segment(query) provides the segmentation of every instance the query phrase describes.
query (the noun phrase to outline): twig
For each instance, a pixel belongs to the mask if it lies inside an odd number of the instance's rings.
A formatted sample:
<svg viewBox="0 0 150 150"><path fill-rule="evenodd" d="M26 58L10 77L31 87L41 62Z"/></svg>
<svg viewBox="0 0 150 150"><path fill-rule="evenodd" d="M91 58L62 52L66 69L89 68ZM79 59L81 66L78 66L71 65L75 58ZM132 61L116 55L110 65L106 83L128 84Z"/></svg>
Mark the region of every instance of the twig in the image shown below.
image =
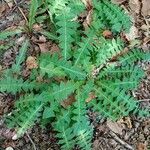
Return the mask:
<svg viewBox="0 0 150 150"><path fill-rule="evenodd" d="M143 102L150 101L150 99L140 99L142 100L138 100L138 102Z"/></svg>
<svg viewBox="0 0 150 150"><path fill-rule="evenodd" d="M24 18L27 23L28 21L25 15L22 10L18 5L16 1L17 0L13 0L16 6Z"/></svg>
<svg viewBox="0 0 150 150"><path fill-rule="evenodd" d="M110 135L117 141L125 147L129 149L130 150L134 150L134 148L130 145L118 137L114 132L110 131Z"/></svg>
<svg viewBox="0 0 150 150"><path fill-rule="evenodd" d="M28 137L33 146L34 150L37 150L35 144L27 132L26 133L26 134Z"/></svg>

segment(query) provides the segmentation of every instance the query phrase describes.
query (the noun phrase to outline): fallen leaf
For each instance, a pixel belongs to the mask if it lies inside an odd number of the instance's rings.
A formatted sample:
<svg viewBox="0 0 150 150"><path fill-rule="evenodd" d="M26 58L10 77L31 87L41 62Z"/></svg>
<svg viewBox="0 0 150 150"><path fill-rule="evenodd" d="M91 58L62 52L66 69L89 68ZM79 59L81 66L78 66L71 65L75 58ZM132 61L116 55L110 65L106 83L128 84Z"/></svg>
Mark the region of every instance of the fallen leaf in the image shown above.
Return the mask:
<svg viewBox="0 0 150 150"><path fill-rule="evenodd" d="M130 130L132 127L132 125L130 117L125 117L124 120L124 124L125 122L127 126Z"/></svg>
<svg viewBox="0 0 150 150"><path fill-rule="evenodd" d="M50 51L52 46L52 42L50 41L47 42L46 37L42 35L43 36L39 36L38 40L35 36L32 36L31 40L36 44L39 46L40 50L40 51L44 53L45 52L49 52Z"/></svg>
<svg viewBox="0 0 150 150"><path fill-rule="evenodd" d="M40 50L42 53L49 52L50 52L51 48L51 42L48 42L44 43L38 43L38 45L40 49Z"/></svg>
<svg viewBox="0 0 150 150"><path fill-rule="evenodd" d="M83 24L84 28L87 28L90 24L92 20L92 8L89 12L88 10L88 13L85 20L84 20Z"/></svg>
<svg viewBox="0 0 150 150"><path fill-rule="evenodd" d="M40 31L41 30L41 26L39 24L35 23L35 25L34 23L32 28L36 31Z"/></svg>
<svg viewBox="0 0 150 150"><path fill-rule="evenodd" d="M54 43L53 43L50 50L51 53L58 53L59 54L60 53L60 49L58 45Z"/></svg>
<svg viewBox="0 0 150 150"><path fill-rule="evenodd" d="M136 150L146 150L146 145L142 143L138 143L136 147Z"/></svg>
<svg viewBox="0 0 150 150"><path fill-rule="evenodd" d="M3 13L6 9L6 7L5 3L1 3L3 4L0 4L0 18L3 14Z"/></svg>
<svg viewBox="0 0 150 150"><path fill-rule="evenodd" d="M104 30L102 34L104 37L108 38L112 36L112 32L109 30Z"/></svg>
<svg viewBox="0 0 150 150"><path fill-rule="evenodd" d="M107 125L113 132L118 134L121 135L122 135L122 129L121 125L120 125L116 122L109 120L107 120Z"/></svg>
<svg viewBox="0 0 150 150"><path fill-rule="evenodd" d="M87 99L86 98L86 102L89 102L96 97L94 92L90 92Z"/></svg>
<svg viewBox="0 0 150 150"><path fill-rule="evenodd" d="M28 77L30 75L30 71L26 68L24 69L23 70L21 75L24 77Z"/></svg>
<svg viewBox="0 0 150 150"><path fill-rule="evenodd" d="M149 45L150 41L150 37L146 37L143 39L142 48L143 50L148 51L149 49L149 47L150 43Z"/></svg>
<svg viewBox="0 0 150 150"><path fill-rule="evenodd" d="M46 37L42 35L43 36L39 36L39 42L44 43L46 42Z"/></svg>
<svg viewBox="0 0 150 150"><path fill-rule="evenodd" d="M29 56L26 61L26 62L27 69L31 69L39 67L38 66L36 59L36 57Z"/></svg>
<svg viewBox="0 0 150 150"><path fill-rule="evenodd" d="M129 0L129 5L132 11L138 14L139 14L140 8L140 1L138 0Z"/></svg>
<svg viewBox="0 0 150 150"><path fill-rule="evenodd" d="M87 13L85 16L86 17L83 22L84 29L85 28L87 28L90 24L92 20L92 1L90 0L82 0L82 2L83 2L85 6L87 11L85 12L84 13L84 14ZM83 15L81 12L80 17Z"/></svg>
<svg viewBox="0 0 150 150"><path fill-rule="evenodd" d="M43 82L43 77L41 76L37 76L36 80L39 82Z"/></svg>
<svg viewBox="0 0 150 150"><path fill-rule="evenodd" d="M16 44L19 45L25 40L25 36L23 36L21 37L16 40Z"/></svg>
<svg viewBox="0 0 150 150"><path fill-rule="evenodd" d="M61 106L63 106L65 108L70 105L75 101L74 95L73 94L69 96L67 96L69 97L60 102Z"/></svg>
<svg viewBox="0 0 150 150"><path fill-rule="evenodd" d="M130 117L126 117L122 118L117 121L118 123L127 125L127 126L130 130L132 127L132 123Z"/></svg>
<svg viewBox="0 0 150 150"><path fill-rule="evenodd" d="M130 29L129 33L127 33L125 34L128 41L130 41L134 40L139 37L138 30L134 25L130 28Z"/></svg>
<svg viewBox="0 0 150 150"><path fill-rule="evenodd" d="M142 6L142 12L144 16L146 16L150 15L150 0L142 0L142 4L143 8Z"/></svg>
<svg viewBox="0 0 150 150"><path fill-rule="evenodd" d="M12 129L8 129L4 127L1 127L0 130L0 137L4 137L8 139L10 139L17 133Z"/></svg>
<svg viewBox="0 0 150 150"><path fill-rule="evenodd" d="M43 44L38 44L38 45L40 49L40 51L44 53L44 52L48 52L49 50L46 43L41 43Z"/></svg>

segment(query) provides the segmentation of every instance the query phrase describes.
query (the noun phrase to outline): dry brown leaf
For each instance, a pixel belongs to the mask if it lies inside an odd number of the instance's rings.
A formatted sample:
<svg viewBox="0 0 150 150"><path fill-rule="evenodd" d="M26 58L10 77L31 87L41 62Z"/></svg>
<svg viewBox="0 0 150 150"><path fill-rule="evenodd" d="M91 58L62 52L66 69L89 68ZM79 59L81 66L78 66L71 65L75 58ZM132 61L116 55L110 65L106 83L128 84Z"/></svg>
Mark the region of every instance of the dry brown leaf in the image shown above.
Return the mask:
<svg viewBox="0 0 150 150"><path fill-rule="evenodd" d="M92 20L92 8L89 12L88 10L88 14L86 18L83 23L84 28L87 28L90 24Z"/></svg>
<svg viewBox="0 0 150 150"><path fill-rule="evenodd" d="M3 13L6 9L6 7L5 3L1 3L3 4L0 4L0 18L3 14Z"/></svg>
<svg viewBox="0 0 150 150"><path fill-rule="evenodd" d="M102 34L104 37L108 38L112 36L112 32L109 30L104 30Z"/></svg>
<svg viewBox="0 0 150 150"><path fill-rule="evenodd" d="M142 143L138 143L136 147L136 150L146 150L146 145Z"/></svg>
<svg viewBox="0 0 150 150"><path fill-rule="evenodd" d="M65 108L72 104L75 100L73 93L72 95L68 96L69 97L64 100L60 102L61 106L63 106Z"/></svg>
<svg viewBox="0 0 150 150"><path fill-rule="evenodd" d="M10 139L17 133L12 129L8 129L4 127L0 127L0 137L4 137L8 139Z"/></svg>
<svg viewBox="0 0 150 150"><path fill-rule="evenodd" d="M60 49L58 45L54 43L53 43L51 47L51 53L58 53L59 54L60 53Z"/></svg>
<svg viewBox="0 0 150 150"><path fill-rule="evenodd" d="M53 44L51 42L48 42L44 43L38 43L38 45L40 49L41 52L45 53L46 52L50 52L51 48L51 44Z"/></svg>
<svg viewBox="0 0 150 150"><path fill-rule="evenodd" d="M44 43L46 42L46 37L42 35L43 36L39 36L39 42Z"/></svg>
<svg viewBox="0 0 150 150"><path fill-rule="evenodd" d="M144 16L146 16L150 15L150 0L142 0L143 7L142 8L142 12Z"/></svg>
<svg viewBox="0 0 150 150"><path fill-rule="evenodd" d="M139 14L140 8L140 1L138 0L129 0L129 5L132 11L138 14Z"/></svg>
<svg viewBox="0 0 150 150"><path fill-rule="evenodd" d="M29 72L28 68L24 68L26 69L23 69L22 74L23 77L28 77L30 74L30 70Z"/></svg>
<svg viewBox="0 0 150 150"><path fill-rule="evenodd" d="M125 117L123 118L122 118L117 121L119 124L123 124L127 125L127 126L130 130L132 127L132 123L130 117Z"/></svg>
<svg viewBox="0 0 150 150"><path fill-rule="evenodd" d="M121 125L116 122L109 120L107 120L107 125L113 132L118 134L121 135L122 135L122 131L123 129Z"/></svg>
<svg viewBox="0 0 150 150"><path fill-rule="evenodd" d="M26 62L27 69L31 69L39 67L38 66L36 59L36 57L29 56L26 61Z"/></svg>
<svg viewBox="0 0 150 150"><path fill-rule="evenodd" d="M96 97L95 93L94 92L90 92L87 99L86 98L86 102L89 102Z"/></svg>
<svg viewBox="0 0 150 150"><path fill-rule="evenodd" d="M138 28L137 28L133 25L130 29L129 33L127 33L125 34L128 41L131 41L139 37L138 30Z"/></svg>
<svg viewBox="0 0 150 150"><path fill-rule="evenodd" d="M35 25L34 23L32 28L36 31L40 31L41 30L41 26L39 24L35 23Z"/></svg>
<svg viewBox="0 0 150 150"><path fill-rule="evenodd" d="M93 13L92 6L92 1L90 0L82 0L82 2L83 2L85 6L87 11L83 13L87 13L85 16L86 18L83 23L84 28L87 28L90 24L92 20L92 11ZM80 14L81 16L83 15L81 14Z"/></svg>
<svg viewBox="0 0 150 150"><path fill-rule="evenodd" d="M125 122L127 126L130 130L132 127L132 125L130 117L125 117L124 122L124 124Z"/></svg>
<svg viewBox="0 0 150 150"><path fill-rule="evenodd" d="M43 82L43 77L41 76L37 76L36 80L39 82Z"/></svg>
<svg viewBox="0 0 150 150"><path fill-rule="evenodd" d="M46 43L40 43L42 44L38 44L38 45L40 49L40 51L44 53L44 52L48 52L49 48L48 50L47 45Z"/></svg>
<svg viewBox="0 0 150 150"><path fill-rule="evenodd" d="M16 44L19 45L25 40L25 36L21 36L23 37L19 37L16 41Z"/></svg>
<svg viewBox="0 0 150 150"><path fill-rule="evenodd" d="M148 51L149 49L150 43L149 45L150 41L150 37L145 37L143 40L142 44L142 48L144 51Z"/></svg>

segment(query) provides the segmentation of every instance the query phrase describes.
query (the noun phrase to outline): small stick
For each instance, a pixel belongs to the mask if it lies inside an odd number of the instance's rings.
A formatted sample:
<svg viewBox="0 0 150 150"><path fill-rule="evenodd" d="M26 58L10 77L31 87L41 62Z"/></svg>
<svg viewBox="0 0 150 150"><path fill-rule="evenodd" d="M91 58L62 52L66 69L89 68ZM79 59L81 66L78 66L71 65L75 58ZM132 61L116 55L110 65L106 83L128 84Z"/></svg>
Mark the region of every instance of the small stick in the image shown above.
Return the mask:
<svg viewBox="0 0 150 150"><path fill-rule="evenodd" d="M14 0L14 2L16 6L24 18L27 23L28 21L25 15L22 10L18 5L16 1L17 0Z"/></svg>
<svg viewBox="0 0 150 150"><path fill-rule="evenodd" d="M28 137L33 146L34 150L37 150L35 144L27 132L26 133L26 134Z"/></svg>
<svg viewBox="0 0 150 150"><path fill-rule="evenodd" d="M125 147L131 150L134 150L134 148L130 145L118 137L114 132L110 131L110 135L117 141Z"/></svg>
<svg viewBox="0 0 150 150"><path fill-rule="evenodd" d="M150 99L140 99L142 100L138 100L138 102L143 102L150 101Z"/></svg>

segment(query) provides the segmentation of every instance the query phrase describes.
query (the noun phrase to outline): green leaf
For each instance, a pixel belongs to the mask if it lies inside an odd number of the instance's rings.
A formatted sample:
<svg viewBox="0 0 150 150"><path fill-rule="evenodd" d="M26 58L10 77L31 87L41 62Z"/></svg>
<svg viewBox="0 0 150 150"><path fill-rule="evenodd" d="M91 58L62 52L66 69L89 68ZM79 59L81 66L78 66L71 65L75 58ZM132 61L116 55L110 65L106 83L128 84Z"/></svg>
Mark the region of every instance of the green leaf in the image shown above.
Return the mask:
<svg viewBox="0 0 150 150"><path fill-rule="evenodd" d="M68 62L64 61L60 61L60 63L58 63L59 67L62 68L67 75L70 76L71 79L76 79L77 78L81 80L85 79L87 75L86 74L83 70L82 72L82 69L80 67L76 66L72 66L72 64Z"/></svg>
<svg viewBox="0 0 150 150"><path fill-rule="evenodd" d="M59 33L59 37L58 38L59 42L59 46L61 50L61 53L64 58L64 60L68 60L70 58L71 50L71 45L73 41L75 41L75 39L73 37L74 34L75 36L77 29L78 25L79 24L71 19L73 19L71 15L70 16L71 12L69 11L71 11L68 7L64 7L64 8L61 13L61 14L56 17L57 21L58 20L56 24L57 24L58 28L57 32Z"/></svg>
<svg viewBox="0 0 150 150"><path fill-rule="evenodd" d="M16 30L5 30L1 32L0 33L0 40L3 40L9 37L9 36L13 36L13 35L21 33L22 31L18 29L14 29Z"/></svg>
<svg viewBox="0 0 150 150"><path fill-rule="evenodd" d="M45 31L43 31L39 32L48 38L48 39L53 40L58 40L58 37L52 33Z"/></svg>
<svg viewBox="0 0 150 150"><path fill-rule="evenodd" d="M129 96L123 88L123 90L117 87L118 88L111 88L109 84L100 82L100 83L98 84L102 86L99 88L95 88L96 95L98 96L98 101L91 101L90 103L95 107L92 107L96 110L97 110L106 117L108 117L112 119L113 120L115 120L121 117L122 116L126 116L132 111L133 111L137 112L138 108L136 101L130 95Z"/></svg>
<svg viewBox="0 0 150 150"><path fill-rule="evenodd" d="M58 67L55 67L53 63L48 63L50 64L46 65L45 64L41 62L40 65L40 71L42 76L45 76L43 75L48 74L49 78L52 77L57 77L55 76L60 77L65 76L65 73L62 68Z"/></svg>
<svg viewBox="0 0 150 150"><path fill-rule="evenodd" d="M96 47L98 47L97 50L97 58L96 62L97 60L97 65L102 65L104 64L110 59L114 56L115 56L120 53L123 48L122 47L122 41L118 38L117 40L113 39L111 40L107 40L103 38L100 39L100 44Z"/></svg>
<svg viewBox="0 0 150 150"><path fill-rule="evenodd" d="M74 62L75 66L80 62L83 60L84 60L85 56L87 57L89 54L89 52L93 50L92 44L95 34L95 32L91 29L92 30L88 29L89 30L85 32L85 35L88 37L83 37L82 40L83 41L78 43L79 47L78 50L75 51L75 64Z"/></svg>
<svg viewBox="0 0 150 150"><path fill-rule="evenodd" d="M32 89L35 88L35 89L39 88L35 82L23 81L23 79L15 79L11 77L7 77L7 78L0 80L0 91L3 92L10 92L14 94L17 92L19 92L23 90L24 91L34 90Z"/></svg>
<svg viewBox="0 0 150 150"><path fill-rule="evenodd" d="M12 127L13 126L17 124L16 131L17 131L16 135L13 136L14 141L15 140L22 136L27 130L27 129L31 128L32 125L33 127L34 122L38 119L39 115L40 112L43 106L43 104L36 103L33 107L29 107L29 106L26 108L22 109L19 111L14 110L14 111L8 119L7 117L6 123L7 121L7 125Z"/></svg>
<svg viewBox="0 0 150 150"><path fill-rule="evenodd" d="M32 24L33 25L35 21L35 17L38 6L38 1L36 0L31 0L30 8L29 13L29 21L28 24L30 32L32 28Z"/></svg>
<svg viewBox="0 0 150 150"><path fill-rule="evenodd" d="M42 118L45 119L52 117L56 117L55 116L53 109L52 110L51 106L47 107L44 107L43 116Z"/></svg>
<svg viewBox="0 0 150 150"><path fill-rule="evenodd" d="M62 100L63 100L68 97L71 93L73 93L80 84L81 83L76 82L78 83L76 83L72 81L67 81L69 82L64 83L66 82L62 82L58 85L54 84L51 90L50 88L50 91L46 92L45 91L45 96L46 94L49 98L46 99L49 101L54 98L58 103Z"/></svg>
<svg viewBox="0 0 150 150"><path fill-rule="evenodd" d="M64 150L71 150L75 144L73 130L70 126L71 110L71 108L69 108L65 110L63 109L62 108L60 115L56 116L57 120L56 121L53 125L54 130L58 132L57 133L56 137L59 138L59 142L57 142L61 145L61 149Z"/></svg>
<svg viewBox="0 0 150 150"><path fill-rule="evenodd" d="M72 79L78 79L82 80L86 78L87 75L86 74L81 68L81 67L76 66L72 66L72 63L68 61L62 60L64 59L59 59L57 55L50 56L50 54L45 54L47 55L41 55L40 58L40 71L41 75L45 76L43 75L47 74L49 77L58 76L67 76L65 77L69 76Z"/></svg>
<svg viewBox="0 0 150 150"><path fill-rule="evenodd" d="M18 74L21 68L21 64L25 59L25 57L29 43L29 42L27 39L23 44L19 51L19 53L16 58L15 62L16 63L12 65L12 71L14 72L18 72Z"/></svg>

